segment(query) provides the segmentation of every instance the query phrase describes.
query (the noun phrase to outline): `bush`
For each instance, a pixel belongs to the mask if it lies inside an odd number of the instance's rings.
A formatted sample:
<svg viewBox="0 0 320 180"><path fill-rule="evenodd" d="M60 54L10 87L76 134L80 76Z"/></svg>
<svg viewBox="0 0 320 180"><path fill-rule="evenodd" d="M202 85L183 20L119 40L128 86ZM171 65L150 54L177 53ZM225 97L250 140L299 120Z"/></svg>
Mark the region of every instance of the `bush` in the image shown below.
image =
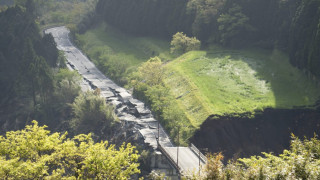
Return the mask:
<svg viewBox="0 0 320 180"><path fill-rule="evenodd" d="M193 37L188 37L182 32L177 32L173 37L171 43L171 53L175 53L180 54L186 53L186 52L194 50L198 50L200 49L201 43L197 38Z"/></svg>
<svg viewBox="0 0 320 180"><path fill-rule="evenodd" d="M84 93L77 97L72 105L71 105L73 110L74 118L70 121L70 125L72 129L73 129L75 133L82 133L95 132L96 128L101 128L107 131L117 119L117 117L114 112L114 107L106 104L105 99L100 97L98 91L93 92L89 91Z"/></svg>

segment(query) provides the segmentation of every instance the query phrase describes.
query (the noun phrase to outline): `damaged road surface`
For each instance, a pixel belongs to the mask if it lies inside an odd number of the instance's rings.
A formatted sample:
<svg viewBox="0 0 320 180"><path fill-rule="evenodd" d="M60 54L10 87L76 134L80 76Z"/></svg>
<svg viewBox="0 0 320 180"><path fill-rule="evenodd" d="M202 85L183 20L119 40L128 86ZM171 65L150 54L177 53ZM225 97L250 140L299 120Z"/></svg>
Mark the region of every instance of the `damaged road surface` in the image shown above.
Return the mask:
<svg viewBox="0 0 320 180"><path fill-rule="evenodd" d="M138 100L133 98L131 94L125 89L119 86L102 74L88 58L70 42L68 35L69 31L66 27L62 26L48 29L44 32L52 34L57 44L58 49L64 51L70 69L76 70L83 78L81 85L82 91L99 88L100 90L100 96L104 97L107 103L112 104L115 108L115 112L120 120L131 127L134 126L133 131L138 132L139 136L143 138L144 143L151 146L156 152L158 149L157 139L159 139L159 149L162 155L166 157L171 167L174 167L180 174L191 175L193 171L198 172L200 168L204 166L207 160L200 158L200 151L191 147L175 147L172 143L162 127L153 116L150 110L146 107L144 103Z"/></svg>
<svg viewBox="0 0 320 180"><path fill-rule="evenodd" d="M146 108L144 103L138 100L133 98L131 94L125 89L119 86L100 72L92 62L78 49L70 42L68 35L70 31L66 27L62 26L63 27L56 27L45 30L45 34L52 34L59 50L64 51L68 63L68 67L75 70L83 77L83 81L81 84L82 89L85 90L99 88L101 91L100 96L104 97L107 103L114 105L116 113L120 120L127 122L134 123L136 128L144 139L145 143L150 145L155 149L157 148L158 126L158 122L153 116L150 110ZM168 136L163 129L161 125L159 125L159 142L162 146L169 147L173 147L173 146Z"/></svg>

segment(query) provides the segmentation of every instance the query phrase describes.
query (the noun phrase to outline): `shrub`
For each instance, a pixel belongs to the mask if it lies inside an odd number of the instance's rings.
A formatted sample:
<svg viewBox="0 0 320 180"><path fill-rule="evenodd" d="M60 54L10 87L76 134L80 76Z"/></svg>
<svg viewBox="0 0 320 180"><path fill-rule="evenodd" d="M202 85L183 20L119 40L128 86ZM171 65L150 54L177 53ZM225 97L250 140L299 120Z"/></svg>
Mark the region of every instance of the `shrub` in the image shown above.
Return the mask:
<svg viewBox="0 0 320 180"><path fill-rule="evenodd" d="M171 43L171 53L181 54L185 53L189 51L195 50L199 50L201 45L201 43L197 38L193 37L188 37L182 32L177 32L173 37Z"/></svg>

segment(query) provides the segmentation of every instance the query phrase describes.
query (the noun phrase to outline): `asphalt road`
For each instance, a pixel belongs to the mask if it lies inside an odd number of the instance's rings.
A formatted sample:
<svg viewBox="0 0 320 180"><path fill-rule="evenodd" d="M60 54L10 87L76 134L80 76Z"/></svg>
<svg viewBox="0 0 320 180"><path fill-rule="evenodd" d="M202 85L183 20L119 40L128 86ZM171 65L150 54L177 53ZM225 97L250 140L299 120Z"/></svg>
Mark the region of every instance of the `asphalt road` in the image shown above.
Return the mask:
<svg viewBox="0 0 320 180"><path fill-rule="evenodd" d="M144 138L144 142L151 145L155 149L157 149L158 125L158 121L154 118L149 109L145 107L144 103L138 100L133 98L131 94L125 89L119 86L100 72L90 60L78 49L69 41L69 30L63 26L61 27L56 27L45 30L45 33L51 33L53 36L57 45L58 49L64 51L69 67L77 71L83 78L81 86L84 91L90 89L100 88L102 97L106 98L106 101L114 105L116 109L116 113L121 121L135 122L137 129ZM178 166L185 172L194 170L198 172L199 162L199 158L189 147L179 147L180 152L179 157L180 161ZM161 125L159 125L159 141L162 147L164 147L173 160L177 158L176 153L177 147L174 147L165 131L163 129ZM204 165L203 160L200 165Z"/></svg>

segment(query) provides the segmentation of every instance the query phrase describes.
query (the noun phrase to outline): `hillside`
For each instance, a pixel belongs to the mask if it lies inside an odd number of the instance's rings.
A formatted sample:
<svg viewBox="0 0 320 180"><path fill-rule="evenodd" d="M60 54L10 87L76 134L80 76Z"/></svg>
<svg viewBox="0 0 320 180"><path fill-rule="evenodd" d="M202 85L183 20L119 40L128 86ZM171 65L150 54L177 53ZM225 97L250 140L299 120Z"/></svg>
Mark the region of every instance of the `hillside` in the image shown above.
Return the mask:
<svg viewBox="0 0 320 180"><path fill-rule="evenodd" d="M207 117L212 114L223 115L245 113L250 116L267 108L282 108L286 109L303 108L314 108L314 103L319 99L320 45L319 34L320 0L294 0L290 1L276 0L267 1L263 0L250 1L244 0L148 0L135 1L129 0L98 0L94 18L110 25L132 37L141 38L145 36L169 40L176 32L183 32L190 37L194 36L201 41L203 51L187 53L177 58L171 56L161 57L167 72L162 85L163 91L150 94L153 90L149 85L141 87L137 95L151 106L159 106L153 108L159 119L166 119L162 122L169 124L166 128L173 136L177 134L175 124L178 119L188 119L186 131L193 131L198 128ZM129 84L132 79L132 74L138 66L131 66L132 61L124 58L125 65L104 60L100 61L100 67L109 67L103 71L122 85ZM163 94L171 100L174 113L166 111L167 103L157 104L162 101ZM115 76L110 67L120 66L122 72ZM158 55L158 53L148 53L150 57ZM127 42L126 46L132 42L130 37ZM139 43L132 46L140 47ZM98 58L92 58L94 62Z"/></svg>
<svg viewBox="0 0 320 180"><path fill-rule="evenodd" d="M308 79L306 75L290 64L286 55L277 50L271 51L261 50L257 49L253 50L234 50L214 46L206 51L189 52L177 58L166 65L168 75L165 81L170 88L178 103L187 115L193 125L197 128L210 114L215 114L219 115L228 114L254 113L256 111L262 111L266 108L273 108L290 109L296 107L306 107L314 104L320 95L320 89L315 83Z"/></svg>
<svg viewBox="0 0 320 180"><path fill-rule="evenodd" d="M320 179L320 142L317 138L320 131L320 0L118 0L0 0L0 177L12 179L34 179L46 177L55 179L76 178L133 179L142 176L147 179L153 179L152 173L147 177L153 167L161 167L165 161L159 152L154 152L160 143L176 147L186 146L191 142L201 150L187 153L174 148L185 161L190 153L194 155L204 151L218 154L208 154L205 173L198 171L193 175L195 179ZM84 56L88 57L106 76L127 89L120 88L101 75ZM79 84L84 80L95 90L83 93ZM74 47L70 42L82 49L83 55ZM60 25L66 26L71 32L63 27L44 29ZM177 165L184 163L178 155ZM224 166L222 152L225 156L224 162L233 159ZM52 133L46 130L44 124L48 125ZM238 159L252 155L251 159ZM55 31L58 36L47 34ZM155 160L161 164L153 166ZM170 176L174 171L168 169ZM67 70L71 66L75 71ZM266 157L259 157L261 153ZM65 56L69 61L67 65Z"/></svg>
<svg viewBox="0 0 320 180"><path fill-rule="evenodd" d="M118 29L110 25L104 23L77 36L77 42L91 59L105 74L117 82L130 88L130 81L133 77L133 73L137 72L138 68L151 57L158 56L162 59L165 71L164 82L170 93L166 95L172 99L171 106L175 109L171 111L181 111L179 118L188 119L184 123L187 129L181 131L188 131L184 137L189 139L191 134L212 114L218 115L237 114L245 113L250 117L258 111L262 111L266 108L278 108L291 109L297 107L311 107L316 102L320 95L319 87L301 71L291 65L286 54L278 50L268 50L247 48L240 50L212 45L202 51L192 51L175 58L169 51L169 42L162 39L143 36L135 36L122 32ZM172 115L173 112L163 112L159 114L158 118L165 118L163 122L173 137L176 135L175 128L176 115ZM150 106L153 106L152 99L141 96Z"/></svg>
<svg viewBox="0 0 320 180"><path fill-rule="evenodd" d="M97 17L110 24L124 31L135 35L144 36L144 35L170 38L177 32L183 32L190 36L194 36L201 40L204 45L213 43L229 47L239 48L248 47L258 47L268 49L272 49L276 48L288 53L290 62L295 66L309 74L310 77L320 77L319 71L320 67L320 34L319 21L320 13L319 8L320 4L320 0L269 0L271 1L259 0L252 1L246 0L153 0L141 0L137 1L129 0L99 0L96 10Z"/></svg>

